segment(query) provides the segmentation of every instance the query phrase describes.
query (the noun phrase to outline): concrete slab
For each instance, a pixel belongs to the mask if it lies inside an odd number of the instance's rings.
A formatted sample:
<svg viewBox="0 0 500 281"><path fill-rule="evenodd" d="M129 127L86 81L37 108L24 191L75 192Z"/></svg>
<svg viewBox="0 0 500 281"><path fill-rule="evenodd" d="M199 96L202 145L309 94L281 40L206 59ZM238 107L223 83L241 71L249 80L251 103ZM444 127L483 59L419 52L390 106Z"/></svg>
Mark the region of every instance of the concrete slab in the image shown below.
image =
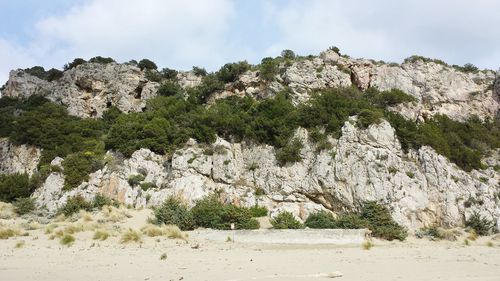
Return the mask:
<svg viewBox="0 0 500 281"><path fill-rule="evenodd" d="M277 244L323 244L346 245L359 245L363 243L367 235L369 235L369 230L365 229L306 229L292 230L288 229L284 230L267 229L251 230L236 230L232 231L220 230L205 229L189 232L189 237L214 241L218 241L223 242L228 240L228 237L235 242L240 243L254 243Z"/></svg>

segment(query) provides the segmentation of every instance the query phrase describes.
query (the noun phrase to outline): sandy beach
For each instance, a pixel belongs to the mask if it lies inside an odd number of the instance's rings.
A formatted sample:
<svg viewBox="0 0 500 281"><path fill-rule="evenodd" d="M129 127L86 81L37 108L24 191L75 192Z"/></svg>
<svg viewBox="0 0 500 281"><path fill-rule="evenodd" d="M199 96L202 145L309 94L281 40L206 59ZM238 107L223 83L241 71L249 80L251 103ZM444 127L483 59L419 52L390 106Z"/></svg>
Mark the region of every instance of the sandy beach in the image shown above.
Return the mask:
<svg viewBox="0 0 500 281"><path fill-rule="evenodd" d="M46 222L48 224L29 223L27 219L13 218L0 220L3 227L17 228L20 235L0 240L0 280L104 280L219 280L223 281L266 280L328 280L333 278L340 280L461 280L500 280L500 242L493 237L481 237L467 245L464 244L465 234L456 241L433 241L411 237L406 242L391 242L373 239L373 248L366 250L359 245L336 246L332 245L306 245L264 244L208 241L195 237L188 232L186 239L174 239L163 236L150 237L144 233L138 242L121 243L123 232L130 228L139 230L146 225L150 210L132 210L116 209L105 215L84 213L78 218ZM63 246L57 236L57 228L63 229L80 228L74 232L75 242ZM98 229L105 229L111 236L103 241L92 239ZM50 234L48 228L54 228Z"/></svg>

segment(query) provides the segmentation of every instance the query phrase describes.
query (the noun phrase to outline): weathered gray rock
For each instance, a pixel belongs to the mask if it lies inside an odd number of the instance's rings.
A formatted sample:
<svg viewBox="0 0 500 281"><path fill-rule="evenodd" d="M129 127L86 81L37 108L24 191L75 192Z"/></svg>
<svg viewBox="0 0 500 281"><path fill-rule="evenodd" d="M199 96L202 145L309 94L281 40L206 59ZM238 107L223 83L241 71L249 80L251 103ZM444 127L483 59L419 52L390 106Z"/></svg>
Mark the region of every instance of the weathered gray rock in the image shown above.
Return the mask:
<svg viewBox="0 0 500 281"><path fill-rule="evenodd" d="M131 158L111 165L91 175L91 180L70 192L54 192L53 186L61 186L58 176L51 175L42 189L36 191L41 203L54 208L61 205L70 196L78 194L90 199L99 192L125 203L139 207L157 205L170 196L180 196L192 206L197 200L214 191L221 191L227 202L245 206L261 205L269 208L271 217L282 211L289 211L303 220L311 213L327 209L337 212L357 210L363 201L374 200L389 206L395 220L413 230L429 225L459 226L475 211L490 219L497 220L500 215L500 205L495 199L498 192L496 185L500 179L500 175L491 168L481 171L465 172L428 147L404 153L392 127L386 121L362 131L356 127L354 117L342 127L342 138L332 141L333 149L316 153L315 145L309 142L306 129L299 129L295 135L305 143L301 153L303 161L280 167L274 156L274 148L263 145L248 145L244 143L231 143L219 138L213 145L213 153L207 153L206 146L197 144L192 140L183 148L175 152L171 159L144 149L135 152ZM146 181L157 186L144 192L139 186L131 187L127 181L130 175L144 174ZM265 195L256 195L256 190L262 190Z"/></svg>
<svg viewBox="0 0 500 281"><path fill-rule="evenodd" d="M31 176L35 172L37 171L37 167L41 156L41 150L35 147L30 146L26 145L15 145L11 143L8 139L4 138L0 138L0 174L26 173Z"/></svg>

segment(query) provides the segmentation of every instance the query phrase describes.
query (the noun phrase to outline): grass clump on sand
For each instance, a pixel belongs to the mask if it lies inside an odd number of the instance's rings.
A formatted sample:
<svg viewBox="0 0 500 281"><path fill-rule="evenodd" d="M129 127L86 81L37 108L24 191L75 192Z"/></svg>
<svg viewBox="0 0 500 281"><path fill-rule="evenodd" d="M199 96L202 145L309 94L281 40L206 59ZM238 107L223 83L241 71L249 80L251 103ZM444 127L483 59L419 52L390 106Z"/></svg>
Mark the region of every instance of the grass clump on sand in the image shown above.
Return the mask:
<svg viewBox="0 0 500 281"><path fill-rule="evenodd" d="M444 229L440 227L435 226L432 226L428 227L422 228L417 231L416 230L415 236L420 239L426 237L427 237L434 241L442 240L455 241L457 240L457 237L461 235L461 231L454 229Z"/></svg>
<svg viewBox="0 0 500 281"><path fill-rule="evenodd" d="M7 227L1 227L0 225L0 239L8 239L11 237L13 237L19 235L19 231L13 228Z"/></svg>
<svg viewBox="0 0 500 281"><path fill-rule="evenodd" d="M482 236L488 235L492 233L494 229L494 222L483 217L477 212L474 212L465 223L465 226L470 229L474 231L477 235Z"/></svg>
<svg viewBox="0 0 500 281"><path fill-rule="evenodd" d="M93 236L93 240L96 240L103 241L109 238L109 236L110 236L108 232L104 230L99 229L95 231Z"/></svg>
<svg viewBox="0 0 500 281"><path fill-rule="evenodd" d="M160 256L160 260L166 260L167 259L167 255L168 254L164 253Z"/></svg>
<svg viewBox="0 0 500 281"><path fill-rule="evenodd" d="M134 242L137 243L142 243L142 236L141 232L129 228L127 231L122 234L120 241L122 244Z"/></svg>
<svg viewBox="0 0 500 281"><path fill-rule="evenodd" d="M183 234L179 227L175 225L162 225L161 227L156 225L149 224L145 226L141 229L142 233L150 237L165 236L172 239L181 239L185 240L186 238L185 234Z"/></svg>
<svg viewBox="0 0 500 281"><path fill-rule="evenodd" d="M270 221L274 229L300 229L304 228L304 225L297 220L295 218L293 214L285 211L280 213Z"/></svg>
<svg viewBox="0 0 500 281"><path fill-rule="evenodd" d="M69 234L64 234L61 239L60 241L61 245L70 246L74 243L75 239L75 237L73 235Z"/></svg>
<svg viewBox="0 0 500 281"><path fill-rule="evenodd" d="M255 205L251 207L250 206L249 210L253 218L254 217L264 217L268 215L268 210L266 207L262 206Z"/></svg>
<svg viewBox="0 0 500 281"><path fill-rule="evenodd" d="M15 247L16 248L21 248L25 246L25 242L24 240L20 240L16 242Z"/></svg>
<svg viewBox="0 0 500 281"><path fill-rule="evenodd" d="M362 245L362 249L366 250L370 250L374 245L371 241L367 240L363 242Z"/></svg>

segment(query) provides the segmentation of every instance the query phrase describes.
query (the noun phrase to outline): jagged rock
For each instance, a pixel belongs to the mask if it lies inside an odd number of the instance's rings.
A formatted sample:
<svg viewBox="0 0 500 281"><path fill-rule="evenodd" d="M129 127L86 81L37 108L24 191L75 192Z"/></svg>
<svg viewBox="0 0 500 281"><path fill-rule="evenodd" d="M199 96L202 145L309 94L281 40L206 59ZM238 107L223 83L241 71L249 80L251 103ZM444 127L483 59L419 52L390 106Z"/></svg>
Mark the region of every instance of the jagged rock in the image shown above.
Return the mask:
<svg viewBox="0 0 500 281"><path fill-rule="evenodd" d="M35 147L26 145L15 145L11 143L8 139L4 138L0 138L0 174L26 173L31 176L35 172L37 171L37 167L41 156L41 150Z"/></svg>
<svg viewBox="0 0 500 281"><path fill-rule="evenodd" d="M66 71L61 78L51 82L44 81L21 70L12 71L3 94L7 96L25 98L35 94L40 94L46 97L51 101L65 105L68 109L69 114L85 118L92 117L101 117L104 111L111 106L116 106L123 112L141 111L145 105L145 101L156 95L158 83L149 81L144 77L144 73L136 66L127 64L108 63L110 64L86 63Z"/></svg>
<svg viewBox="0 0 500 281"><path fill-rule="evenodd" d="M178 72L177 77L178 82L181 87L186 88L190 88L195 87L201 84L202 78L202 76L198 76L196 75L191 71L187 71L189 72Z"/></svg>
<svg viewBox="0 0 500 281"><path fill-rule="evenodd" d="M214 154L206 152L207 147L190 140L185 147L176 151L171 158L158 155L146 149L137 150L130 159L106 167L90 176L91 180L87 183L82 183L77 189L64 193L54 191L53 186L62 186L59 176L52 174L44 186L37 193L39 204L45 204L50 209L60 205L70 196L78 194L90 199L99 192L135 207L158 205L170 196L180 196L190 205L210 192L221 191L227 202L250 207L256 204L269 208L271 217L282 211L289 211L299 218L304 219L311 213L327 209L337 212L358 210L363 201L373 200L383 203L390 207L394 219L412 230L431 225L459 226L475 211L490 219L497 219L500 215L500 207L495 198L500 175L491 168L481 171L465 172L429 147L404 153L392 127L385 121L361 131L357 126L355 118L351 118L342 128L342 136L337 140L331 140L333 147L330 151L316 152L315 145L308 141L308 132L302 128L297 131L295 137L301 139L304 144L301 154L303 161L279 167L274 156L274 148L266 145L253 145L242 143L231 143L219 138L213 145ZM144 191L139 187L132 187L127 183L128 176L143 173L146 182L153 182L157 187ZM262 190L265 195L255 195L258 189Z"/></svg>

